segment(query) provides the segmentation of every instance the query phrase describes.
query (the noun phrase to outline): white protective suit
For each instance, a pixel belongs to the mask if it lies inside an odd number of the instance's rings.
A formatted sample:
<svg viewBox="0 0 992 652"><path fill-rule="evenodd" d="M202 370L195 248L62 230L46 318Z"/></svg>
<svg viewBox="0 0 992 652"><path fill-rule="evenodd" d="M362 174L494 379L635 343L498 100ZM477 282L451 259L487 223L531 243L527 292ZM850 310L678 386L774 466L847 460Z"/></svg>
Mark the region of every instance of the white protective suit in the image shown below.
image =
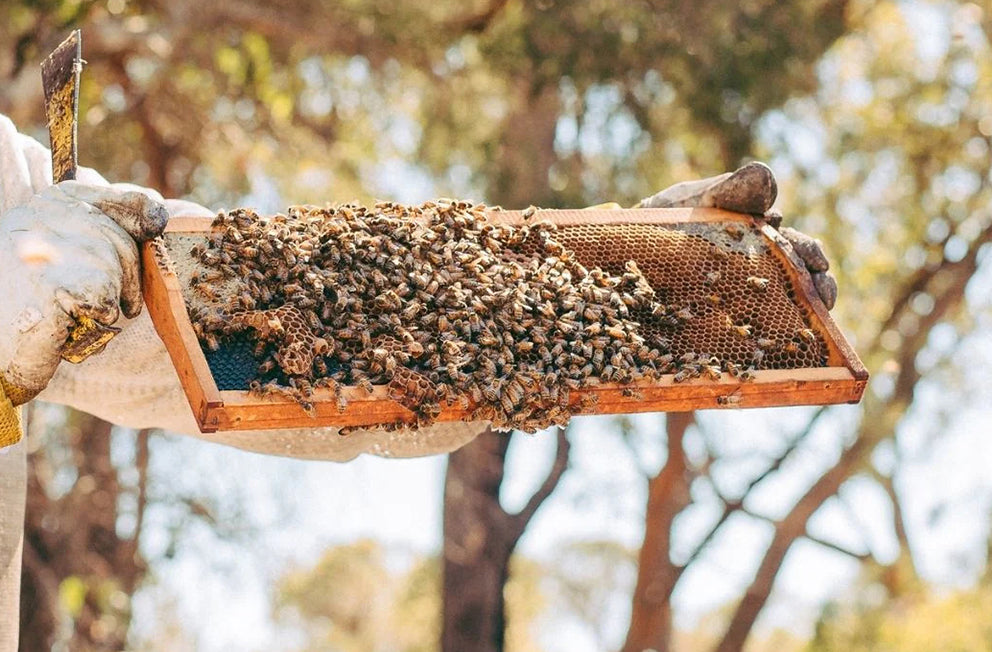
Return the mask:
<svg viewBox="0 0 992 652"><path fill-rule="evenodd" d="M38 398L74 407L119 425L136 428L156 427L262 453L302 458L347 461L365 452L388 457L410 457L448 452L465 444L487 428L486 422L458 422L442 424L422 431L356 432L343 437L330 428L295 431L236 432L202 435L198 429L169 357L145 309L134 320L121 317L116 324L123 330L98 354L77 365L63 362ZM25 446L23 442L0 449L0 652L14 652L17 648L18 608L25 493ZM9 210L37 200L36 194L52 185L50 151L33 139L18 133L10 120L0 114L0 221ZM15 293L43 291L50 288L13 287L0 281L0 313L17 303ZM169 200L165 202L171 214L214 214L203 207L186 201ZM56 240L64 259L71 260L80 253L74 250L73 229L66 227L66 238ZM80 168L77 179L84 184L106 186L108 182L92 169ZM0 261L0 274L4 274L3 265L19 264L15 261ZM141 188L146 194L161 201L157 192ZM120 184L115 187L127 190L136 187ZM57 296L40 298L55 303ZM24 219L23 208L17 216Z"/></svg>

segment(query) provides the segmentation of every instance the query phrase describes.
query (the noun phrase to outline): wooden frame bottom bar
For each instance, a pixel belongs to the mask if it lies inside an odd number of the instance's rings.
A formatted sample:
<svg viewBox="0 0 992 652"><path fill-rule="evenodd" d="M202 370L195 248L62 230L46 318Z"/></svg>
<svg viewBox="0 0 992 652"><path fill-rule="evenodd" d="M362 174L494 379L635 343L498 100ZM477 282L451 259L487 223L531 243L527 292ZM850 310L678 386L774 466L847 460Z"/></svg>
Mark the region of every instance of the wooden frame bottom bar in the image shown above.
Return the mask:
<svg viewBox="0 0 992 652"><path fill-rule="evenodd" d="M674 384L673 375L667 375L656 381L618 385L594 385L573 392L573 404L583 393L593 393L600 398L585 414L613 414L786 406L799 404L816 405L859 402L866 381L857 380L847 368L828 367L802 370L773 370L757 372L754 381L744 382L725 373L718 381L698 379ZM205 406L202 422L204 431L259 430L288 428L361 426L373 423L411 422L416 419L412 412L388 398L384 387L376 387L372 395L358 388L343 389L348 404L344 412L338 411L336 399L329 390L317 390L313 397L314 415L310 416L298 405L283 399L252 396L242 391L220 391L220 403ZM438 421L455 421L469 418L472 411L453 406L443 409ZM624 388L634 390L638 396L624 396Z"/></svg>

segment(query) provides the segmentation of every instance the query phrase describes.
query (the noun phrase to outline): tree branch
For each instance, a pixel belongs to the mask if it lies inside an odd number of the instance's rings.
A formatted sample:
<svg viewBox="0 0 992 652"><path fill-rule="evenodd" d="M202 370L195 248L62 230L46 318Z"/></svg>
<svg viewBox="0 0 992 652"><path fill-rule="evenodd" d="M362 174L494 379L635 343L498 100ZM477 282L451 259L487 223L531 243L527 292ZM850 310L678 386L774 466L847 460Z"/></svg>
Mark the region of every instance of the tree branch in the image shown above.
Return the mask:
<svg viewBox="0 0 992 652"><path fill-rule="evenodd" d="M571 445L569 441L564 428L558 427L556 431L556 454L551 468L541 485L530 498L523 508L518 513L510 515L510 524L517 540L521 535L542 504L555 490L568 466Z"/></svg>
<svg viewBox="0 0 992 652"><path fill-rule="evenodd" d="M22 563L24 568L34 579L34 586L36 590L38 599L46 605L43 609L35 608L55 616L60 621L56 624L60 626L66 617L64 610L61 605L58 592L60 581L54 570L41 557L30 537L25 536L23 542Z"/></svg>
<svg viewBox="0 0 992 652"><path fill-rule="evenodd" d="M138 472L138 492L136 512L136 525L132 539L135 549L137 549L142 531L147 503L148 469L150 458L149 440L152 429L141 429L137 435L137 447L135 465Z"/></svg>
<svg viewBox="0 0 992 652"><path fill-rule="evenodd" d="M695 413L668 413L666 420L668 454L664 466L649 482L644 539L638 558L638 574L633 596L630 625L622 651L630 652L653 648L667 650L672 632L670 597L673 576L678 572L671 560L671 533L673 520L691 501L689 486L691 481L683 444L686 431L695 421Z"/></svg>
<svg viewBox="0 0 992 652"><path fill-rule="evenodd" d="M840 544L823 539L804 530L802 537L812 542L840 553L853 558L858 561L863 562L873 559L870 552L859 553L845 547ZM746 515L774 526L778 526L779 522L769 516L757 513L750 509L738 504L737 509Z"/></svg>
<svg viewBox="0 0 992 652"><path fill-rule="evenodd" d="M900 555L906 557L911 564L914 576L918 577L907 530L904 515L899 497L895 487L894 475L885 475L872 467L870 473L888 495L893 512L893 529L900 548Z"/></svg>
<svg viewBox="0 0 992 652"><path fill-rule="evenodd" d="M795 436L785 449L765 470L750 481L739 499L735 501L723 500L717 487L710 479L714 490L721 499L724 505L723 511L715 523L707 532L685 562L678 567L668 591L673 590L684 571L696 560L723 525L735 511L739 511L743 506L743 502L754 488L770 475L779 470L784 463L811 433L821 417L826 412L826 407L820 407L803 429Z"/></svg>
<svg viewBox="0 0 992 652"><path fill-rule="evenodd" d="M479 13L461 17L448 22L448 27L458 33L466 32L471 33L481 33L485 31L496 17L507 5L509 0L493 0L487 8Z"/></svg>
<svg viewBox="0 0 992 652"><path fill-rule="evenodd" d="M852 526L858 533L867 549L871 550L872 537L853 507L845 497L840 489L836 497L839 504L846 514ZM873 553L872 558L877 558Z"/></svg>
<svg viewBox="0 0 992 652"><path fill-rule="evenodd" d="M959 261L945 261L931 276L925 287L934 297L934 308L930 313L919 318L916 331L904 336L895 357L900 369L892 395L885 402L868 402L854 443L843 452L837 464L822 474L777 526L771 543L749 587L734 613L722 639L716 648L716 652L739 652L771 592L775 578L793 541L804 533L808 520L828 497L836 493L842 483L862 466L877 443L890 436L910 405L921 376L915 366L916 355L923 345L930 329L945 318L962 300L965 287L977 268L977 254L985 243L992 242L992 226L987 226L970 244L967 254ZM901 322L901 316L890 318L892 324ZM901 314L906 315L910 309L907 301Z"/></svg>

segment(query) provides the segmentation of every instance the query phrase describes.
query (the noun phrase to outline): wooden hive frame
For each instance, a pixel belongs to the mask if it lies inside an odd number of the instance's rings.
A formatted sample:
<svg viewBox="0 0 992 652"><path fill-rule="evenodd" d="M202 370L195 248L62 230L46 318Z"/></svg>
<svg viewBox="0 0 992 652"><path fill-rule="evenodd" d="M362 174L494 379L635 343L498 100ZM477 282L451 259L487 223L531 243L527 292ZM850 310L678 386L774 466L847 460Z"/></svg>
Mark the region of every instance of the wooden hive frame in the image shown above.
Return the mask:
<svg viewBox="0 0 992 652"><path fill-rule="evenodd" d="M596 393L600 400L583 414L607 414L708 409L858 403L864 391L869 374L836 325L815 291L811 278L789 243L772 226L757 222L772 251L781 262L796 291L796 302L806 308L812 326L823 336L827 346L827 366L815 368L760 370L752 382L744 382L724 372L719 380L697 379L675 384L673 375L626 385L598 383L571 393L575 404L582 393ZM219 391L190 321L179 279L150 242L142 250L144 294L151 318L171 357L201 432L295 428L366 426L414 419L413 413L388 397L386 386L376 386L372 395L356 387L342 389L349 403L342 413L330 389L315 390L313 401L315 415L309 416L299 404L285 398L252 396L246 391ZM716 209L678 208L670 209L582 210L539 210L529 221L547 220L560 225L627 223L676 225L691 222L739 222L753 224L754 218ZM211 232L213 217L172 217L165 234L205 234ZM518 225L525 220L521 211L489 211L489 220ZM471 411L457 405L444 408L438 421L466 419ZM623 395L624 387L637 389L637 397Z"/></svg>

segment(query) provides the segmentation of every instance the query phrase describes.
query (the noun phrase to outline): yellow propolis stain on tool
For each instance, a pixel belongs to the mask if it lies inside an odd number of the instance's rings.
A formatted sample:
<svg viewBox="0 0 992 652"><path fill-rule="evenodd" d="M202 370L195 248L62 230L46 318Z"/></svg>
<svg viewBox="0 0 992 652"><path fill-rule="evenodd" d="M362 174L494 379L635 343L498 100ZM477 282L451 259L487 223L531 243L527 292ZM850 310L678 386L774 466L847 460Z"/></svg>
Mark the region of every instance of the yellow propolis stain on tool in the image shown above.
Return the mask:
<svg viewBox="0 0 992 652"><path fill-rule="evenodd" d="M52 93L52 98L49 104L56 109L49 114L49 129L53 154L53 179L58 180L75 179L75 164L72 144L75 125L72 109L76 84L73 75L68 83L60 87Z"/></svg>
<svg viewBox="0 0 992 652"><path fill-rule="evenodd" d="M86 316L76 316L76 325L71 331L69 337L63 346L61 355L62 359L74 364L80 363L91 355L100 351L120 330L119 328L105 326Z"/></svg>

